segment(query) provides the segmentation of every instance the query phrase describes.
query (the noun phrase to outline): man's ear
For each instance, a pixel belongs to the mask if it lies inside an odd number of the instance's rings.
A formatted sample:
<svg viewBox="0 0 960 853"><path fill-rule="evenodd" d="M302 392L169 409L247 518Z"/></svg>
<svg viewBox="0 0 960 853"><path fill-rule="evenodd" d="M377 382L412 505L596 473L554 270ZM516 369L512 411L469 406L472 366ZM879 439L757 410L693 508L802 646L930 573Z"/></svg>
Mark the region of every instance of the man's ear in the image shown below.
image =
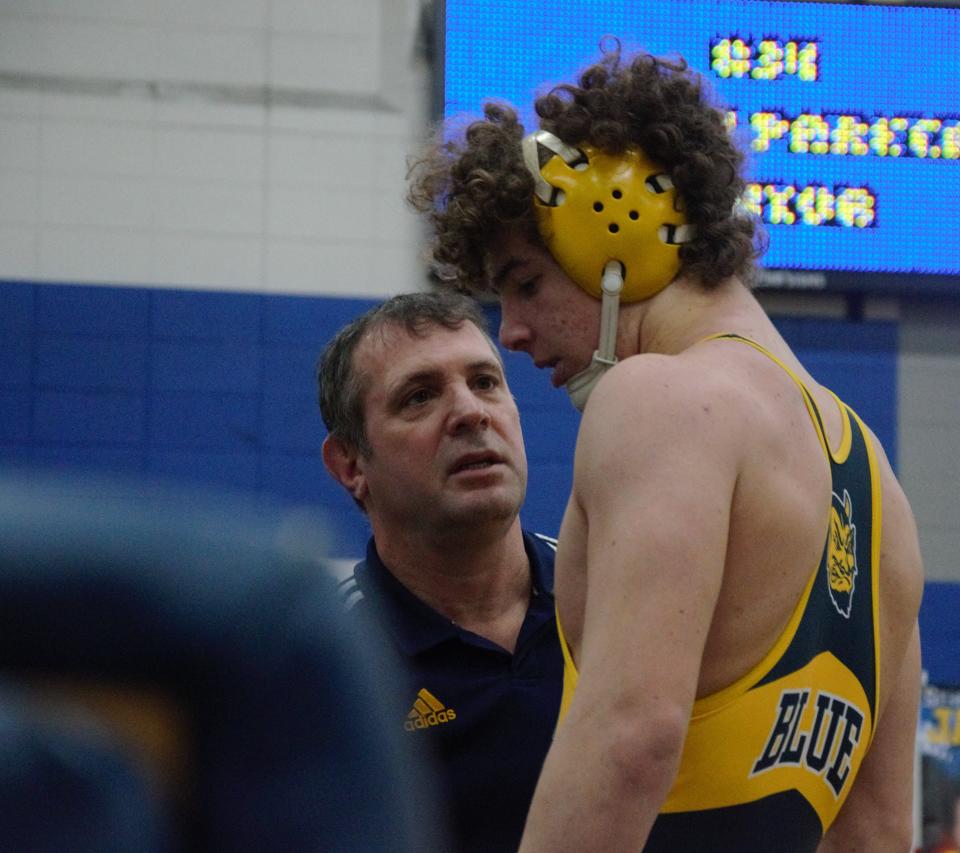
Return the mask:
<svg viewBox="0 0 960 853"><path fill-rule="evenodd" d="M349 443L337 436L328 436L324 441L322 447L322 456L325 467L332 477L346 489L354 499L362 504L368 493L367 483L362 467L359 463L359 451Z"/></svg>

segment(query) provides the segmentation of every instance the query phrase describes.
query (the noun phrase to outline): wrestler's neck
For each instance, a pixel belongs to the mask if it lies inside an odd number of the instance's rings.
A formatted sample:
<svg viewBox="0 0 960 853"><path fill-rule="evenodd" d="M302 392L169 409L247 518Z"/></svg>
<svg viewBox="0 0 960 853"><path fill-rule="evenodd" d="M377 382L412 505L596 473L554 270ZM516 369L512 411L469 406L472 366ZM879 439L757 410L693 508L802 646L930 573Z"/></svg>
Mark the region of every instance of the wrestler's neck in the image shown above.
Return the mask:
<svg viewBox="0 0 960 853"><path fill-rule="evenodd" d="M712 335L720 333L735 333L762 341L768 337L771 327L769 318L748 288L738 278L731 278L708 290L694 280L680 277L651 299L621 308L621 315L627 346L635 353L677 354Z"/></svg>
<svg viewBox="0 0 960 853"><path fill-rule="evenodd" d="M377 540L378 553L387 569L417 597L458 625L493 641L512 652L530 599L532 584L530 564L524 546L519 519L515 519L507 531L466 538L432 540L420 534L414 542L390 537L384 544Z"/></svg>

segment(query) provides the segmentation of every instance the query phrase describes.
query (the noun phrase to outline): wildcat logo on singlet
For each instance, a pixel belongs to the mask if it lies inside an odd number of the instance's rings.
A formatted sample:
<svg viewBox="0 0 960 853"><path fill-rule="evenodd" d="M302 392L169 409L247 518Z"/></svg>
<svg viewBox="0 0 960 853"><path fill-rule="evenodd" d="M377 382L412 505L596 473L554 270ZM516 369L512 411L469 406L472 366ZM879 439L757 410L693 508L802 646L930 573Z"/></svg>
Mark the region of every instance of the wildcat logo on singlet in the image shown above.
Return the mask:
<svg viewBox="0 0 960 853"><path fill-rule="evenodd" d="M811 693L810 689L784 690L781 694L776 719L762 753L753 766L751 777L778 767L791 766L801 768L823 778L835 797L839 796L851 770L850 760L863 732L864 714L854 704L824 691L817 691L814 703L816 709L812 726L805 730L800 730L800 722Z"/></svg>
<svg viewBox="0 0 960 853"><path fill-rule="evenodd" d="M828 585L831 600L837 612L846 618L850 617L857 568L856 559L856 527L852 518L853 514L852 501L848 491L844 490L842 501L836 493L832 493L827 553Z"/></svg>

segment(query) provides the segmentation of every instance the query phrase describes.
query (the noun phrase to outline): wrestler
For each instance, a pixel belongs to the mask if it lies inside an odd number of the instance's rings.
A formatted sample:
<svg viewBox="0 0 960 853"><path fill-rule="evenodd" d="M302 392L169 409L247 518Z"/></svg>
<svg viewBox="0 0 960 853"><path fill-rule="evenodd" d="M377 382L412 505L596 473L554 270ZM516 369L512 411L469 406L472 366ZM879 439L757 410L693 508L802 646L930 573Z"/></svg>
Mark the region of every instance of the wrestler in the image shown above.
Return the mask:
<svg viewBox="0 0 960 853"><path fill-rule="evenodd" d="M910 847L913 749L919 689L918 611L923 575L913 514L878 440L852 409L809 375L749 290L757 244L754 221L741 210L743 159L703 83L685 64L641 53L627 59L617 50L535 102L542 129L525 137L512 108L492 103L462 137L439 145L415 166L411 198L430 218L439 270L455 286L487 289L500 297L503 345L527 353L584 410L574 460L574 483L562 525L556 568L558 616L566 657L563 715L537 787L521 847L522 853L606 851L906 851Z"/></svg>

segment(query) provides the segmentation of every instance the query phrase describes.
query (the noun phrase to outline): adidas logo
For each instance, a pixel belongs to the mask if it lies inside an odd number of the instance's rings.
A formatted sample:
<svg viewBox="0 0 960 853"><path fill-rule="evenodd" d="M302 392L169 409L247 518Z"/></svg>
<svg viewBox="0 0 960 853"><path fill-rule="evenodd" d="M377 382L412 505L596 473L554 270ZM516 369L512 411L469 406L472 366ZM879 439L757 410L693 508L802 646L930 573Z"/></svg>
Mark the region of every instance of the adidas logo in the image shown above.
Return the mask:
<svg viewBox="0 0 960 853"><path fill-rule="evenodd" d="M404 728L409 731L428 728L452 721L457 717L454 709L446 707L431 693L424 688L419 691L411 709L404 723Z"/></svg>

